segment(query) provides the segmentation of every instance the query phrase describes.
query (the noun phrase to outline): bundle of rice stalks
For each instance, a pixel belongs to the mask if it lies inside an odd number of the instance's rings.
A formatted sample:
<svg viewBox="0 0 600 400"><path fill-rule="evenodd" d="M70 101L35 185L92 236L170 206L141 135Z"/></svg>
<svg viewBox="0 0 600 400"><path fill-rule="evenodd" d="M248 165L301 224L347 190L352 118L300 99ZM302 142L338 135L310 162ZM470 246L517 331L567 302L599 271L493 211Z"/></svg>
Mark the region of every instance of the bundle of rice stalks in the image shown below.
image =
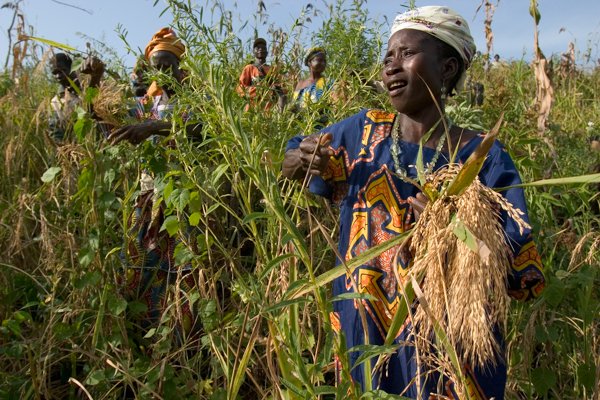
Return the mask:
<svg viewBox="0 0 600 400"><path fill-rule="evenodd" d="M495 365L499 352L499 346L494 335L494 327L504 327L506 322L508 303L506 284L512 260L512 253L506 239L499 214L502 209L523 228L527 227L520 210L514 208L498 193L482 184L477 177L460 195L447 195L443 190L440 198L429 203L415 226L411 247L414 255L412 274L425 277L420 285L424 297L419 302L427 304L417 309L414 316L414 323L421 335L415 339L420 350L431 348L435 335L434 328L441 328L458 355L462 364L477 366ZM450 165L439 170L428 177L428 186L437 188L454 179L460 170L458 165Z"/></svg>
<svg viewBox="0 0 600 400"><path fill-rule="evenodd" d="M115 126L121 126L129 119L128 97L127 95L128 91L126 86L111 79L103 80L100 86L98 95L94 98L93 105L95 114L108 124Z"/></svg>

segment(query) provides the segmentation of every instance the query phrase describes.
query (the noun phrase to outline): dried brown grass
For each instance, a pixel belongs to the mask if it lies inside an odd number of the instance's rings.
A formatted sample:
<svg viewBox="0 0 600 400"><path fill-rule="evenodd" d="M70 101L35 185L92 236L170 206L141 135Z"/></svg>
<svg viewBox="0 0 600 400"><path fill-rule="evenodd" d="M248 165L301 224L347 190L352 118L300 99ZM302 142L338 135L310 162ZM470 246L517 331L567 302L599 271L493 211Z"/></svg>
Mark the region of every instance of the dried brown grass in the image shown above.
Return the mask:
<svg viewBox="0 0 600 400"><path fill-rule="evenodd" d="M127 88L123 85L111 79L108 79L101 82L98 95L96 97L93 102L94 112L99 117L106 123L116 126L121 126L128 117L128 111L126 106Z"/></svg>
<svg viewBox="0 0 600 400"><path fill-rule="evenodd" d="M528 225L521 218L522 213L505 200L501 195L486 187L477 178L460 196L444 196L428 204L415 226L411 249L414 255L412 273L416 276L424 276L421 286L427 306L417 308L414 317L415 326L420 333L415 339L425 358L432 358L427 354L434 340L434 327L437 323L443 329L463 364L482 367L497 364L499 355L499 346L494 335L494 327L505 328L508 309L506 283L512 260L512 255L501 224L499 212L504 209L522 228ZM432 174L429 179L433 187L438 188L458 173L459 166L453 165ZM476 238L478 250L474 251L454 233L461 222ZM438 363L438 368L447 369Z"/></svg>
<svg viewBox="0 0 600 400"><path fill-rule="evenodd" d="M599 255L600 241L600 233L594 231L590 231L581 238L573 248L569 265L569 272L572 272L584 264L590 264L595 263L596 259L600 259ZM586 252L586 245L589 244L589 245Z"/></svg>

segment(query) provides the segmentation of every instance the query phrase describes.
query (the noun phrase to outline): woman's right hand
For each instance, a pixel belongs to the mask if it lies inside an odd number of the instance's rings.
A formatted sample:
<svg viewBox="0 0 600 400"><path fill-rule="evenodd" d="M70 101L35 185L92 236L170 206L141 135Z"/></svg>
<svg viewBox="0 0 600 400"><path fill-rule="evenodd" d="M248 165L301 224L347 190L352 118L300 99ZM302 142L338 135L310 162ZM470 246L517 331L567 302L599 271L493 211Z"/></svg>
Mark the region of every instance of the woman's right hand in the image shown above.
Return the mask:
<svg viewBox="0 0 600 400"><path fill-rule="evenodd" d="M306 174L306 171L313 175L320 175L324 172L331 157L334 153L329 147L332 139L332 133L325 133L323 134L317 133L308 136L302 140L299 147L300 153L300 160L302 164L302 169Z"/></svg>
<svg viewBox="0 0 600 400"><path fill-rule="evenodd" d="M304 179L307 173L314 175L321 175L325 170L329 161L330 157L334 154L333 150L329 148L332 138L332 133L327 133L323 134L317 133L306 137L301 142L298 148L286 152L282 166L282 172L284 176L290 179L299 180Z"/></svg>

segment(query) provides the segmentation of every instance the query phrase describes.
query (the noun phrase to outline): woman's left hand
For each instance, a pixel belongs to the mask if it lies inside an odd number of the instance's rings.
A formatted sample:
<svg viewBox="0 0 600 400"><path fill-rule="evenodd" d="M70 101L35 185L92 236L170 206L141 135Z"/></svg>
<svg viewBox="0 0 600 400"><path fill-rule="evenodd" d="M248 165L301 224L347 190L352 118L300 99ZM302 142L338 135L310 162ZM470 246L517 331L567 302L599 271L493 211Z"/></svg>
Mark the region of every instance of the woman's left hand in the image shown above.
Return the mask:
<svg viewBox="0 0 600 400"><path fill-rule="evenodd" d="M422 192L418 192L415 197L410 196L407 200L410 205L412 206L415 219L415 221L419 221L418 220L429 200L428 199Z"/></svg>

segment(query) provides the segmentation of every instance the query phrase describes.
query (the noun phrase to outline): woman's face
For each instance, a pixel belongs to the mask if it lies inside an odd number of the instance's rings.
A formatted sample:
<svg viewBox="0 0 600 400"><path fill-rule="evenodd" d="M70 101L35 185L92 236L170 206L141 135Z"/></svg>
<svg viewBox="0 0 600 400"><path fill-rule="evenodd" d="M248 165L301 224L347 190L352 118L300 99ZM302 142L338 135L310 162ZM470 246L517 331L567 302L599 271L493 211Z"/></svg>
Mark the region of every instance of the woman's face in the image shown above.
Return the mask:
<svg viewBox="0 0 600 400"><path fill-rule="evenodd" d="M50 65L51 63L51 72L55 80L59 83L65 88L70 87L69 77L73 79L71 76L71 66L62 60L52 59Z"/></svg>
<svg viewBox="0 0 600 400"><path fill-rule="evenodd" d="M382 73L383 82L389 93L391 103L397 111L406 114L414 114L428 107L436 107L432 96L431 92L439 104L440 94L445 71L445 64L440 55L437 40L425 32L407 29L396 32L389 40Z"/></svg>
<svg viewBox="0 0 600 400"><path fill-rule="evenodd" d="M317 53L316 55L312 57L308 63L311 72L316 73L321 73L325 71L327 65L326 56L324 53Z"/></svg>
<svg viewBox="0 0 600 400"><path fill-rule="evenodd" d="M151 67L156 69L162 72L172 75L176 80L180 82L182 78L181 71L179 68L179 60L172 52L160 50L153 53L150 59L150 63Z"/></svg>

